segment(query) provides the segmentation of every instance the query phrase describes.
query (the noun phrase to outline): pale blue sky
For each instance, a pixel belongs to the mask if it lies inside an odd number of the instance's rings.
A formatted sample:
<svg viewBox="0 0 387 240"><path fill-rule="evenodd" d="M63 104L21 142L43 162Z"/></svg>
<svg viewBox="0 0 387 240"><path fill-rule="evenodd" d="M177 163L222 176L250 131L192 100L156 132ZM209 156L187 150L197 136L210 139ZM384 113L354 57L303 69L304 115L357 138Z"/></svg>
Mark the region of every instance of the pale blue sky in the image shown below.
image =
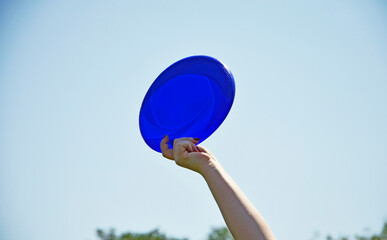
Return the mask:
<svg viewBox="0 0 387 240"><path fill-rule="evenodd" d="M317 230L322 234L355 234L369 228L371 232L379 231L387 215L387 4L383 1L297 1L287 2L247 1L70 1L2 1L0 14L0 239L8 240L69 239L94 240L96 228L116 228L118 232L129 231L145 232L157 227L172 236L203 240L212 227L225 224L204 181L199 175L178 167L149 148L142 140L138 126L138 113L144 95L155 78L173 62L191 55L209 55L225 63L234 74L237 90L234 105L224 123L203 145L211 150L267 220L278 239L309 240Z"/></svg>

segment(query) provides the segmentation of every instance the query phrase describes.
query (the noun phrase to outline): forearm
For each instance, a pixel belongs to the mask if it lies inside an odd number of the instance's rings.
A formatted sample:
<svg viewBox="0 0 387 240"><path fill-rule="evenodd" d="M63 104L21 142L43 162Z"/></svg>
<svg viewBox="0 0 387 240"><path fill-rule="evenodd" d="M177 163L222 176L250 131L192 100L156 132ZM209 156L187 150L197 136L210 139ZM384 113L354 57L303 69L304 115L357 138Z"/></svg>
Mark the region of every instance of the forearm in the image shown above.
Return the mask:
<svg viewBox="0 0 387 240"><path fill-rule="evenodd" d="M275 238L268 225L260 214L236 184L216 160L212 160L203 168L201 173L205 179L218 205L228 227L233 236L237 240L274 240Z"/></svg>

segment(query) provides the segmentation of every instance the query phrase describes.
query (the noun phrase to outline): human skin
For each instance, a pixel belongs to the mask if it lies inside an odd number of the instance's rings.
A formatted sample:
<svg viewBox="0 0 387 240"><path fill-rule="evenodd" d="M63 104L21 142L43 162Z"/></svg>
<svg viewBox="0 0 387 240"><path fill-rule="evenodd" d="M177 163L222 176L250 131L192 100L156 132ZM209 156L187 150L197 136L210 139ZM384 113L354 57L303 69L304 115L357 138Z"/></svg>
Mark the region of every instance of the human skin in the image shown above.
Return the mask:
<svg viewBox="0 0 387 240"><path fill-rule="evenodd" d="M210 189L213 196L234 239L239 240L275 240L275 237L265 220L233 180L227 173L216 159L213 154L204 147L196 145L200 139L194 138L182 138L174 140L173 149L170 149L168 144L169 138L165 135L160 144L163 157L174 160L177 165L194 171L202 175Z"/></svg>

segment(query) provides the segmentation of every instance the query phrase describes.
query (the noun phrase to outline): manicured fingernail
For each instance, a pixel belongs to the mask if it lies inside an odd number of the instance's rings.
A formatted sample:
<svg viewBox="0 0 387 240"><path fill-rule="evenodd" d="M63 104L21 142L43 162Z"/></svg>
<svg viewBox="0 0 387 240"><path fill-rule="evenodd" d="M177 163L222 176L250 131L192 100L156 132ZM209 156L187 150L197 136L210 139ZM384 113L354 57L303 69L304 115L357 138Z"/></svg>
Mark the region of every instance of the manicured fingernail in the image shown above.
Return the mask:
<svg viewBox="0 0 387 240"><path fill-rule="evenodd" d="M199 138L193 138L194 140L199 141L201 139Z"/></svg>
<svg viewBox="0 0 387 240"><path fill-rule="evenodd" d="M163 139L165 139L167 136L168 135L164 135Z"/></svg>

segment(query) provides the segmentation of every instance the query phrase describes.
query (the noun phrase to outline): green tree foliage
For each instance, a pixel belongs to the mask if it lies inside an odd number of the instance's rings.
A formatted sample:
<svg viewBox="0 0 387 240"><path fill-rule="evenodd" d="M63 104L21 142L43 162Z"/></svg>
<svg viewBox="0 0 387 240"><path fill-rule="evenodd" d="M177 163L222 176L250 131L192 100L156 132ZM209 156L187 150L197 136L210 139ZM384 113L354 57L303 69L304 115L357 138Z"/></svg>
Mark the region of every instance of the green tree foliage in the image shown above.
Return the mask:
<svg viewBox="0 0 387 240"><path fill-rule="evenodd" d="M157 229L151 231L147 233L133 233L129 232L118 235L115 233L114 229L112 229L108 232L104 232L103 230L99 229L97 231L97 235L99 239L100 240L189 240L185 238L181 239L168 237ZM209 235L208 236L208 240L233 240L232 236L229 231L226 227L220 227L218 228L213 228Z"/></svg>
<svg viewBox="0 0 387 240"><path fill-rule="evenodd" d="M234 240L234 239L228 229L229 228L224 227L220 227L218 228L213 228L211 233L209 234L208 239L209 240Z"/></svg>
<svg viewBox="0 0 387 240"><path fill-rule="evenodd" d="M118 236L112 228L109 232L105 232L99 228L97 231L97 235L99 238L99 240L189 240L185 238L174 238L168 237L157 229L154 230L147 233L133 233L129 232L119 235ZM387 222L383 225L382 231L378 234L374 234L371 236L357 235L353 238L345 237L339 237L335 238L331 236L327 236L325 240L387 240ZM220 227L218 228L213 228L208 236L207 240L234 240L228 229L225 227Z"/></svg>
<svg viewBox="0 0 387 240"><path fill-rule="evenodd" d="M356 236L355 239L358 240L387 240L387 222L385 222L381 232L379 233L381 234L375 234L370 237L360 236Z"/></svg>
<svg viewBox="0 0 387 240"><path fill-rule="evenodd" d="M189 240L185 238L181 239L168 237L157 229L151 231L147 233L133 233L129 232L118 235L115 233L114 229L111 229L110 232L106 233L103 230L99 229L97 231L97 236L98 236L100 240Z"/></svg>
<svg viewBox="0 0 387 240"><path fill-rule="evenodd" d="M353 238L345 237L341 237L335 238L331 236L327 236L326 240L352 240L350 239L359 240L387 240L387 222L385 222L381 232L379 233L381 234L373 234L372 236L358 235L357 235Z"/></svg>

